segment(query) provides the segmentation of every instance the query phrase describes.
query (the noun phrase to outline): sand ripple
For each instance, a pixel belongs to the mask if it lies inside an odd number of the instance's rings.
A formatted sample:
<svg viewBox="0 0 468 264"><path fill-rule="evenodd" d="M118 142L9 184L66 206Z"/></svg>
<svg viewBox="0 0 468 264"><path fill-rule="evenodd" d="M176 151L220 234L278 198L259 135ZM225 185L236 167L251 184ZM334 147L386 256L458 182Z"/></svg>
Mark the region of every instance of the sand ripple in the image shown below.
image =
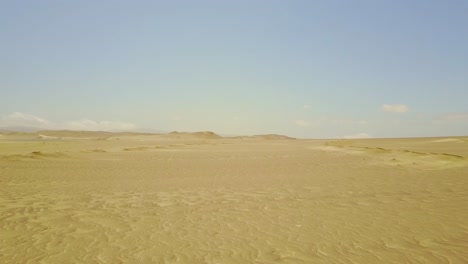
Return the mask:
<svg viewBox="0 0 468 264"><path fill-rule="evenodd" d="M184 151L167 151L137 144L129 151L122 150L130 146L95 147L103 151L88 151L78 148L66 158L49 156L45 158L0 161L0 263L452 263L468 263L468 187L466 179L466 167L454 167L444 170L421 170L411 167L395 167L380 163L367 154L351 154L309 148L310 144L320 147L319 143L293 141L287 144L275 144L266 142L242 144L225 141L229 144L202 144L184 145ZM402 155L419 155L400 151ZM362 151L379 151L371 148Z"/></svg>

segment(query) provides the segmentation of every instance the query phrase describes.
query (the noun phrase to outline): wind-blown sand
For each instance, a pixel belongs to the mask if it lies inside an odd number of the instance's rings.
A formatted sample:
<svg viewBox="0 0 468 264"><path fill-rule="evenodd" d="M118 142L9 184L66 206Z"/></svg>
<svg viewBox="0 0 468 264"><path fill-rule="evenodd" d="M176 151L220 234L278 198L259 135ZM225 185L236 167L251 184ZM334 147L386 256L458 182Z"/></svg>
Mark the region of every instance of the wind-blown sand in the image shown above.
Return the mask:
<svg viewBox="0 0 468 264"><path fill-rule="evenodd" d="M55 132L50 131L40 134L3 134L0 140L0 263L453 263L468 263L468 138L459 137L445 138L341 140L292 140L282 137L222 138L213 133L174 133L167 135Z"/></svg>

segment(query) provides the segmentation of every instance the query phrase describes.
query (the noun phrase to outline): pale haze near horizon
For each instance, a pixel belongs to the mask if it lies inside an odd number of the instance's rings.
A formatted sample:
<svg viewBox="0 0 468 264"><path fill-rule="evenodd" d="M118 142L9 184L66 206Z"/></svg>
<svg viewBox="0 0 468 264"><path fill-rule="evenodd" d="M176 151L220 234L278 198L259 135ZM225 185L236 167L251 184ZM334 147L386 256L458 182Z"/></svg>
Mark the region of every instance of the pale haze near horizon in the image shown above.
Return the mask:
<svg viewBox="0 0 468 264"><path fill-rule="evenodd" d="M229 135L273 133L305 138L446 136L468 135L468 2L463 1L160 1L4 1L0 5L0 127L25 126L54 129L133 131L152 129L160 131L196 131L207 130Z"/></svg>

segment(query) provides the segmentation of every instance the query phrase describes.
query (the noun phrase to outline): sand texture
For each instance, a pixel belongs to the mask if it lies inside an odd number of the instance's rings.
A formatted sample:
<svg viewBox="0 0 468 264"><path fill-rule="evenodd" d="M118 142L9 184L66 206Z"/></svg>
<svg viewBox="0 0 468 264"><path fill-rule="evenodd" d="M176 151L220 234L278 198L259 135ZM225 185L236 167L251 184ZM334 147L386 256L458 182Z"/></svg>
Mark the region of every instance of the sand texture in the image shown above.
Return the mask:
<svg viewBox="0 0 468 264"><path fill-rule="evenodd" d="M61 132L46 131L36 134L13 133L0 135L0 263L335 263L438 263L463 264L468 262L468 137L443 138L342 140L302 140L272 135L252 137L223 138L211 132L189 133L174 132L166 135Z"/></svg>

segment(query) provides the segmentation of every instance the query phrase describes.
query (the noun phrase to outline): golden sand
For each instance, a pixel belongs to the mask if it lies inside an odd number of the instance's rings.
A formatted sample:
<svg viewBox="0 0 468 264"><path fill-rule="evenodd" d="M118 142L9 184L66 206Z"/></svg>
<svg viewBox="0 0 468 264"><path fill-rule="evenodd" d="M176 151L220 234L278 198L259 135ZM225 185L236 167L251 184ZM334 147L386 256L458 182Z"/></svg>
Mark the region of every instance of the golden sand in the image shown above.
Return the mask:
<svg viewBox="0 0 468 264"><path fill-rule="evenodd" d="M452 263L468 263L468 138L373 139L363 140L293 140L269 135L262 137L220 138L212 133L153 135L63 132L35 134L5 134L0 137L0 263Z"/></svg>

